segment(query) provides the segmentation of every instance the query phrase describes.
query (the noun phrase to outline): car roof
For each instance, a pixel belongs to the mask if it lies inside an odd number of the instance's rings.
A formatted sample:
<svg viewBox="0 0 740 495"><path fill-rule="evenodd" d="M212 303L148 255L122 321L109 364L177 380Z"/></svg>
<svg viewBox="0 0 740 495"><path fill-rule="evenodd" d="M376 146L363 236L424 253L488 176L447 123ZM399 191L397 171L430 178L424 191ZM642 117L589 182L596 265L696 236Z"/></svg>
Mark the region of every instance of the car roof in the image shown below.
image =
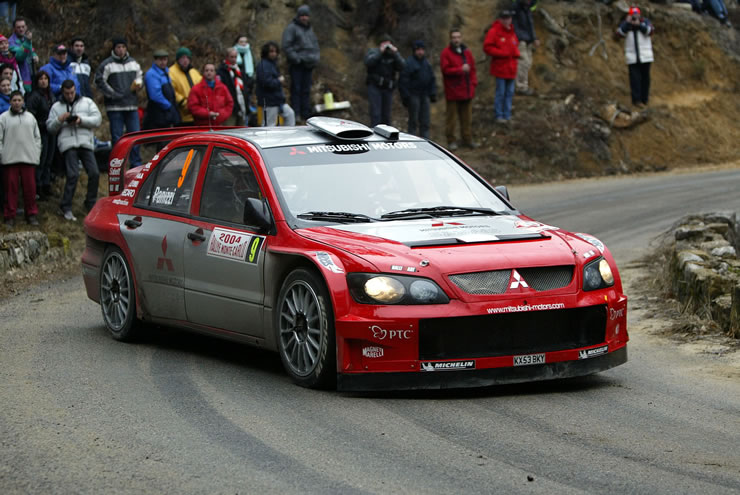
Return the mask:
<svg viewBox="0 0 740 495"><path fill-rule="evenodd" d="M298 126L294 127L257 127L211 131L216 134L244 139L255 144L261 148L266 149L287 146L297 146L336 143L387 142L387 138L375 133L365 138L354 140L343 140L309 126ZM398 141L424 141L426 140L410 134L399 133Z"/></svg>

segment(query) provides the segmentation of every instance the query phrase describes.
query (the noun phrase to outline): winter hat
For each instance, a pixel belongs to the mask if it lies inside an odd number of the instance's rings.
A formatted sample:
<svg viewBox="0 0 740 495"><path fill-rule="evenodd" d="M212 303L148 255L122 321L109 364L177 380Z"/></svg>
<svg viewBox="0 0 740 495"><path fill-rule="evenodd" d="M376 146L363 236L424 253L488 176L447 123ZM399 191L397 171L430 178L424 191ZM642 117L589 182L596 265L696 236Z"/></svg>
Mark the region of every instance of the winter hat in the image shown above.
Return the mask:
<svg viewBox="0 0 740 495"><path fill-rule="evenodd" d="M65 45L61 44L58 44L54 49L54 53L56 54L67 53L67 49Z"/></svg>
<svg viewBox="0 0 740 495"><path fill-rule="evenodd" d="M169 55L167 50L165 49L160 49L162 48L154 50L153 55L154 58L159 58L168 57Z"/></svg>
<svg viewBox="0 0 740 495"><path fill-rule="evenodd" d="M500 18L510 18L514 16L514 11L506 9L504 10L502 10L499 15Z"/></svg>
<svg viewBox="0 0 740 495"><path fill-rule="evenodd" d="M0 34L0 41L8 41L8 40L5 36Z"/></svg>
<svg viewBox="0 0 740 495"><path fill-rule="evenodd" d="M127 47L127 42L125 38L123 37L116 37L112 38L113 47L115 48L117 45L122 44Z"/></svg>
<svg viewBox="0 0 740 495"><path fill-rule="evenodd" d="M629 8L628 15L631 16L640 16L641 14L641 12L639 8L635 6Z"/></svg>
<svg viewBox="0 0 740 495"><path fill-rule="evenodd" d="M310 16L310 7L307 5L301 5L297 10L297 16L301 16L303 15Z"/></svg>
<svg viewBox="0 0 740 495"><path fill-rule="evenodd" d="M425 49L425 44L423 40L417 40L413 42L412 45L413 50L415 50L419 48Z"/></svg>
<svg viewBox="0 0 740 495"><path fill-rule="evenodd" d="M191 50L186 47L180 47L176 52L176 57L175 55L176 60L180 58L184 55L185 55L192 58L192 54Z"/></svg>

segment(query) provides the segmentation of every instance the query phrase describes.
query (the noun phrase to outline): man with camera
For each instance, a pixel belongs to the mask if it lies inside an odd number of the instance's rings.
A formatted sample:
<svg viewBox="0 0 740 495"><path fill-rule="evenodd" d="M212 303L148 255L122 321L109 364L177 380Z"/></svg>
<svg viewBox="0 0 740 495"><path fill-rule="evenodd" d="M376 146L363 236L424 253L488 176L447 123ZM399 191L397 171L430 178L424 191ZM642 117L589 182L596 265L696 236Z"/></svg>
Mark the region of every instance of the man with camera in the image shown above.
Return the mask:
<svg viewBox="0 0 740 495"><path fill-rule="evenodd" d="M67 79L61 85L62 98L51 107L46 124L48 132L58 134L57 143L60 151L64 157L66 180L64 191L60 206L61 212L65 219L71 221L77 220L72 211L72 202L80 173L78 164L81 160L88 176L87 194L85 201L85 205L88 210L92 208L96 201L99 181L99 172L94 153L94 131L101 123L102 118L101 113L91 98L81 96L77 93L74 81Z"/></svg>
<svg viewBox="0 0 740 495"><path fill-rule="evenodd" d="M617 30L616 34L625 39L625 56L628 67L632 104L640 108L647 106L650 86L650 67L654 59L651 40L654 29L649 20L642 16L639 7L631 7L626 18L622 22Z"/></svg>
<svg viewBox="0 0 740 495"><path fill-rule="evenodd" d="M390 36L385 35L381 40L378 47L370 49L365 56L364 62L367 68L366 82L368 87L369 108L371 127L380 124L391 124L391 113L393 93L397 85L397 76L404 67L404 61Z"/></svg>

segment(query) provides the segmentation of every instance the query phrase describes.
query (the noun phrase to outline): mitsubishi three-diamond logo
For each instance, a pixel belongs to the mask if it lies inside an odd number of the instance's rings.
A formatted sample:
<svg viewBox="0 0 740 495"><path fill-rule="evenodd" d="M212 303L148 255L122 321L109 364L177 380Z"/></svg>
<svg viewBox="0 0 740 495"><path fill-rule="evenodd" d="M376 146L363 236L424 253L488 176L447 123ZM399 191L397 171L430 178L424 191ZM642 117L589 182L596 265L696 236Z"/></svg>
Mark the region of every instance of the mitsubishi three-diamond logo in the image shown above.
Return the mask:
<svg viewBox="0 0 740 495"><path fill-rule="evenodd" d="M512 278L510 286L510 289L528 288L529 287L525 280L521 276L515 269L512 272Z"/></svg>
<svg viewBox="0 0 740 495"><path fill-rule="evenodd" d="M166 257L167 247L166 235L165 235L162 242L162 257L158 257L157 262L157 270L162 270L166 264L166 266L168 271L174 271L173 263L171 259Z"/></svg>

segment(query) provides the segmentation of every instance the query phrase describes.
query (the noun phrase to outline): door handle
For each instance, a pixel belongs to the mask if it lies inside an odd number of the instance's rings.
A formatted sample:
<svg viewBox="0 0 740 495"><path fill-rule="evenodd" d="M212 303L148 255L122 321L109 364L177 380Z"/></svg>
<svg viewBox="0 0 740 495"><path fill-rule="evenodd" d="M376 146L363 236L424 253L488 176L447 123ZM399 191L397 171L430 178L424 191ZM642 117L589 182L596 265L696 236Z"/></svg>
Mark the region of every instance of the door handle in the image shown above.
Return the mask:
<svg viewBox="0 0 740 495"><path fill-rule="evenodd" d="M129 219L124 222L124 225L132 229L139 228L142 224L140 217L137 217L133 219Z"/></svg>
<svg viewBox="0 0 740 495"><path fill-rule="evenodd" d="M202 242L206 240L206 236L202 234L197 232L191 232L187 234L188 239L192 240L193 241L198 241Z"/></svg>

